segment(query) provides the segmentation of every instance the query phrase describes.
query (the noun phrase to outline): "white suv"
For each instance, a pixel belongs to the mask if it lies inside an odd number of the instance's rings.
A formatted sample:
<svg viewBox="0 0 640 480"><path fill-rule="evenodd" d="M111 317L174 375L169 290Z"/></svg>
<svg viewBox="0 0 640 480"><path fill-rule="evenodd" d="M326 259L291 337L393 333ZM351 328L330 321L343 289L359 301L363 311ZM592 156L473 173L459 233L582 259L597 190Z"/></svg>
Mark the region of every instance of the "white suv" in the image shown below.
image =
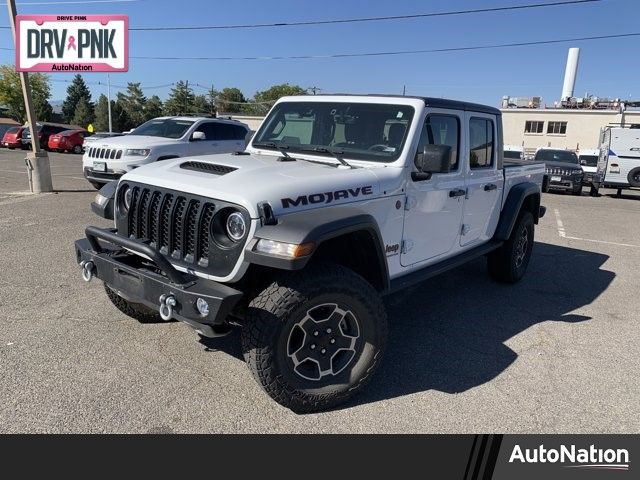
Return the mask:
<svg viewBox="0 0 640 480"><path fill-rule="evenodd" d="M102 139L93 143L86 150L83 157L83 175L95 188L101 188L105 184L142 165L157 161L204 154L231 153L244 151L249 128L246 124L230 119L183 116L185 117L160 117L149 121L135 129L129 135Z"/></svg>

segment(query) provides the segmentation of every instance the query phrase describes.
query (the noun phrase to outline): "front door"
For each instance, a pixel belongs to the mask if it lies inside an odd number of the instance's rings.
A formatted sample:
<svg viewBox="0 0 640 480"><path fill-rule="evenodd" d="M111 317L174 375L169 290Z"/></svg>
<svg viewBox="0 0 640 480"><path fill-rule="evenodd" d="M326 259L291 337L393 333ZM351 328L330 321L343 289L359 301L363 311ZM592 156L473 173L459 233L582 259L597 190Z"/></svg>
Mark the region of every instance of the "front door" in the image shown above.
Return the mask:
<svg viewBox="0 0 640 480"><path fill-rule="evenodd" d="M464 139L461 134L465 113L448 111L440 113L436 110L428 115L423 126L417 152L421 152L425 144L447 145L451 147L451 172L434 174L430 179L419 181L408 180L407 195L401 255L401 265L408 266L429 260L436 261L451 255L457 250L464 200L464 185L465 167L461 153L464 146Z"/></svg>
<svg viewBox="0 0 640 480"><path fill-rule="evenodd" d="M484 243L492 237L498 222L504 184L502 171L497 168L497 128L495 116L472 112L467 112L466 119L468 126L469 164L466 179L466 188L467 192L464 207L460 240L460 246L470 246L475 243Z"/></svg>

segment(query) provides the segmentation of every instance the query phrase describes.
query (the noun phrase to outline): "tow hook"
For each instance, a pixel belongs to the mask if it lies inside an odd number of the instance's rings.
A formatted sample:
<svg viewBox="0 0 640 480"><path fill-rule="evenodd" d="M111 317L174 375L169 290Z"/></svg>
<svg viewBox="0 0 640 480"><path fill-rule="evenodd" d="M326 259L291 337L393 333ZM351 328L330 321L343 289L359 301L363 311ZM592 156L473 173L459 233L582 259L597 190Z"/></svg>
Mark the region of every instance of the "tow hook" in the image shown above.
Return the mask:
<svg viewBox="0 0 640 480"><path fill-rule="evenodd" d="M173 310L177 303L173 295L168 295L165 294L161 295L159 300L160 302L159 313L162 320L167 321L171 320L173 316Z"/></svg>
<svg viewBox="0 0 640 480"><path fill-rule="evenodd" d="M94 275L94 270L95 264L91 261L83 261L80 265L82 269L82 276L84 280L84 281L89 282L91 281Z"/></svg>

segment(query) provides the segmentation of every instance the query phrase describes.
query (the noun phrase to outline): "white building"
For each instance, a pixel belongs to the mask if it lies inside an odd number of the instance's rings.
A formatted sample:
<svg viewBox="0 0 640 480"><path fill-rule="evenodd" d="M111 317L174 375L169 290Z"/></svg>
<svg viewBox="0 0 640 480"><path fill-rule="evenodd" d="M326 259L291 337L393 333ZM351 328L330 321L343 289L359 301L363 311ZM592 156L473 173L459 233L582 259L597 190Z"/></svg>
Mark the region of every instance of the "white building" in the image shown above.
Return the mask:
<svg viewBox="0 0 640 480"><path fill-rule="evenodd" d="M503 115L504 145L522 145L526 154L533 154L538 147L549 147L575 150L584 149L593 149L598 148L600 131L603 127L613 124L640 124L640 110L629 110L621 114L618 110L562 109L543 109L510 108L501 110Z"/></svg>

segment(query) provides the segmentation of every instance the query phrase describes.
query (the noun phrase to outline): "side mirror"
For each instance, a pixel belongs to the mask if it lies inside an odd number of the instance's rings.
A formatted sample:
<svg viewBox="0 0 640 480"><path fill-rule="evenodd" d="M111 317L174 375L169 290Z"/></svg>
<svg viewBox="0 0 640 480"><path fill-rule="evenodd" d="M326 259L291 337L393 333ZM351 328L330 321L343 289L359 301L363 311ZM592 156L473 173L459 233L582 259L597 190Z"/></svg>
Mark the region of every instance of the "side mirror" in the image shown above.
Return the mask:
<svg viewBox="0 0 640 480"><path fill-rule="evenodd" d="M580 165L587 165L587 164L586 160L580 160Z"/></svg>
<svg viewBox="0 0 640 480"><path fill-rule="evenodd" d="M425 145L423 151L417 153L414 163L418 171L412 173L412 179L415 181L427 180L431 178L432 174L437 173L450 173L450 163L451 147L447 145Z"/></svg>
<svg viewBox="0 0 640 480"><path fill-rule="evenodd" d="M204 132L198 131L194 131L191 137L191 141L197 141L206 140L206 136Z"/></svg>

